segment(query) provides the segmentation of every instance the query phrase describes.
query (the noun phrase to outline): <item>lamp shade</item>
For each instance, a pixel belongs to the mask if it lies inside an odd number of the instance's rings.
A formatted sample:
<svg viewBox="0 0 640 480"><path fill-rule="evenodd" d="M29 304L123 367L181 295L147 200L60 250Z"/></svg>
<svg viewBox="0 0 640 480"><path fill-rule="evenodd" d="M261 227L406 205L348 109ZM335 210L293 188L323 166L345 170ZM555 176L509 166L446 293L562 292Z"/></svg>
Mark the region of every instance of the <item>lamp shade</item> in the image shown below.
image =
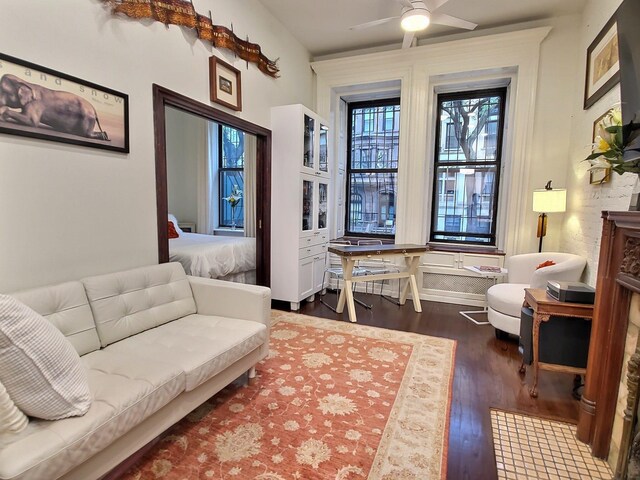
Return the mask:
<svg viewBox="0 0 640 480"><path fill-rule="evenodd" d="M566 189L537 189L533 191L533 211L539 213L547 213L566 212Z"/></svg>

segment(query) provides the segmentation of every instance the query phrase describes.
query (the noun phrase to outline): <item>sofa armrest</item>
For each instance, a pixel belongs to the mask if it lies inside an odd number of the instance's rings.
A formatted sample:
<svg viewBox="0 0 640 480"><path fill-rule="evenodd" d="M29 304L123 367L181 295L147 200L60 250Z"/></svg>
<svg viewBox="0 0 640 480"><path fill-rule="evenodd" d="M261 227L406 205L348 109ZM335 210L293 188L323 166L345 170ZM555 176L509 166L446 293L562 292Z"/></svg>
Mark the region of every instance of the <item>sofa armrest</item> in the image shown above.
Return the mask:
<svg viewBox="0 0 640 480"><path fill-rule="evenodd" d="M271 290L265 287L224 281L199 277L187 276L189 281L196 305L197 314L212 315L255 321L270 326Z"/></svg>

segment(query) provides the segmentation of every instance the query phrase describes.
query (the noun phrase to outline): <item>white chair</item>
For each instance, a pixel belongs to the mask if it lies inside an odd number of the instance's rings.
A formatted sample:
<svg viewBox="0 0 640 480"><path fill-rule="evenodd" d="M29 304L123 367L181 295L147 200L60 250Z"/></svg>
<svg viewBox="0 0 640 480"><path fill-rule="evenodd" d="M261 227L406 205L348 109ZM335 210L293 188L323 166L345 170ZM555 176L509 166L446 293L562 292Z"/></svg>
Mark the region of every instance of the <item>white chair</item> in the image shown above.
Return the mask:
<svg viewBox="0 0 640 480"><path fill-rule="evenodd" d="M324 297L329 284L325 284L328 274L330 283L332 278L336 278L336 298L339 299L340 289L340 283L344 278L344 272L340 258L337 255L327 252L325 256L325 270L323 275L322 288L322 292L320 298L320 302L336 313L336 307L324 301ZM368 273L366 269L356 266L353 267L352 275L355 276L364 275ZM351 245L351 241L340 241L337 240L329 242L329 246L343 245ZM354 297L354 301L368 309L373 307Z"/></svg>
<svg viewBox="0 0 640 480"><path fill-rule="evenodd" d="M506 283L501 283L490 287L487 291L488 321L496 330L496 337L505 338L507 334L520 335L520 314L524 299L524 288L546 288L547 280L570 281L579 281L587 261L582 257L573 254L554 252L538 253L515 255L507 259L505 267L508 271ZM538 266L547 261L552 261L556 264L537 269Z"/></svg>

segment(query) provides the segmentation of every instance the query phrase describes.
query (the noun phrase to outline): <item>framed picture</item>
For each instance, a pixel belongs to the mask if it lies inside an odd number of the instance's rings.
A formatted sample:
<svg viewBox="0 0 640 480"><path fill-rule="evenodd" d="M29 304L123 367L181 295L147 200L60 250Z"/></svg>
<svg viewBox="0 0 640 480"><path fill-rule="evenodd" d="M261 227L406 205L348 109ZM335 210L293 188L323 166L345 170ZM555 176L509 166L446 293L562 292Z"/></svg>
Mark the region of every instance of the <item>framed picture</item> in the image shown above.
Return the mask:
<svg viewBox="0 0 640 480"><path fill-rule="evenodd" d="M618 37L615 17L612 17L607 23L587 49L587 55L585 85L584 100L584 109L588 109L608 91L620 81Z"/></svg>
<svg viewBox="0 0 640 480"><path fill-rule="evenodd" d="M211 101L227 107L238 112L242 110L241 83L241 74L239 70L214 56L211 56L209 65L210 87L210 99Z"/></svg>
<svg viewBox="0 0 640 480"><path fill-rule="evenodd" d="M127 153L129 152L128 98L126 94L0 53L0 133L11 134Z"/></svg>
<svg viewBox="0 0 640 480"><path fill-rule="evenodd" d="M606 169L590 170L590 184L602 184L610 181L611 177L611 167ZM605 118L609 111L607 111L596 119L593 124L592 139L592 144L595 144L597 137L602 136L601 128L603 128L601 124L602 120Z"/></svg>

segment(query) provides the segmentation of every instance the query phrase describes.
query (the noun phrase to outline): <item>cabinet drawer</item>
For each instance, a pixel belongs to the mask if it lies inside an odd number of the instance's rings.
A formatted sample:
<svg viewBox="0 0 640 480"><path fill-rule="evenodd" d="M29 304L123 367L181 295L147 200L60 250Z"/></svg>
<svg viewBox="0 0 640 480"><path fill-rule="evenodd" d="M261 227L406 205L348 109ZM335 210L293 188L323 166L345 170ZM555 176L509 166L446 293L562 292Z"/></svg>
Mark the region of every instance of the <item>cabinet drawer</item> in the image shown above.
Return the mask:
<svg viewBox="0 0 640 480"><path fill-rule="evenodd" d="M322 255L324 256L327 251L328 246L327 242L323 244L315 245L305 247L299 249L299 257L300 259L312 256L318 255Z"/></svg>
<svg viewBox="0 0 640 480"><path fill-rule="evenodd" d="M428 265L444 267L457 268L458 253L450 252L428 252L422 257L424 258L423 263L424 265Z"/></svg>
<svg viewBox="0 0 640 480"><path fill-rule="evenodd" d="M467 266L474 266L483 265L501 267L502 265L502 256L495 255L491 255L473 254L464 253L461 258L462 262L462 267Z"/></svg>
<svg viewBox="0 0 640 480"><path fill-rule="evenodd" d="M299 243L299 248L306 248L310 246L313 246L326 243L328 242L328 233L314 233L315 234L301 236Z"/></svg>

